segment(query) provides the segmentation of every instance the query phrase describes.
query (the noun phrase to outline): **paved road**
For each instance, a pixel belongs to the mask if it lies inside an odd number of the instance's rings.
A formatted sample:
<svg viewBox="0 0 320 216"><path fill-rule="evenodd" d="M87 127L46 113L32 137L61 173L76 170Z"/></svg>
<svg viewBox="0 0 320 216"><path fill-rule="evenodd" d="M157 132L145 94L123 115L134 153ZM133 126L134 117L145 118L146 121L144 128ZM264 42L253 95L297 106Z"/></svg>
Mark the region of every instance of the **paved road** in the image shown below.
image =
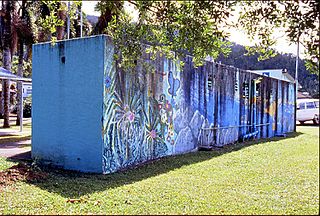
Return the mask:
<svg viewBox="0 0 320 216"><path fill-rule="evenodd" d="M19 158L26 159L28 158L24 158L29 155L31 156L31 140L28 140L24 141L12 143L1 144L0 147L0 157L15 158ZM29 145L30 146L25 146L25 145Z"/></svg>
<svg viewBox="0 0 320 216"><path fill-rule="evenodd" d="M31 159L31 140L29 139L30 140L25 140L16 142L12 142L3 144L0 144L0 157L4 157L14 159L22 159L26 160ZM19 132L12 130L8 130L0 129L0 136L7 136L20 134Z"/></svg>

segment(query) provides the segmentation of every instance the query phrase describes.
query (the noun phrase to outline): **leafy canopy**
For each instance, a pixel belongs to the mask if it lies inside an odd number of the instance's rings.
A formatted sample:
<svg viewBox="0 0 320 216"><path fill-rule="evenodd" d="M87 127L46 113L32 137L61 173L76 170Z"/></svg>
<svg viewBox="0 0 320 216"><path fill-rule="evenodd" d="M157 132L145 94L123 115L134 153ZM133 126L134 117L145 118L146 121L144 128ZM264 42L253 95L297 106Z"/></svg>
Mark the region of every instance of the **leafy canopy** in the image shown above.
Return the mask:
<svg viewBox="0 0 320 216"><path fill-rule="evenodd" d="M319 47L320 43L319 36L319 21L320 5L319 1L312 0L294 1L289 1L279 0L277 1L245 1L240 3L241 10L237 25L238 27L246 31L249 36L253 39L256 35L259 39L255 46L249 49L250 52L257 52L262 53L260 59L265 59L275 55L275 54L271 48L276 42L276 38L272 37L272 33L282 28L285 32L285 35L289 42L294 44L298 43L305 47L306 66L309 71L313 73L319 74Z"/></svg>
<svg viewBox="0 0 320 216"><path fill-rule="evenodd" d="M227 55L230 51L229 35L227 31L228 27L236 27L244 30L252 39L258 39L254 47L248 47L248 54L260 53L259 61L275 56L272 46L276 44L276 39L271 34L281 28L285 30L285 35L290 43L297 43L299 38L300 44L306 48L307 68L316 74L319 70L319 2L311 0L305 1L255 1L249 0L247 1L129 1L125 4L133 4L139 15L134 23L124 9L124 2L99 2L96 8L102 14L111 16L110 22L106 24L105 32L113 37L116 45L121 51L122 62L129 67L134 66L133 62L140 56L143 51L166 54L168 58L178 60L190 53L194 56L193 61L196 66L201 66L208 55L216 59L220 53ZM231 22L236 10L240 12L236 22ZM145 49L144 43L153 45Z"/></svg>
<svg viewBox="0 0 320 216"><path fill-rule="evenodd" d="M165 54L169 59L180 60L187 54L194 55L193 61L196 67L203 64L206 57L211 56L214 60L221 53L227 56L230 50L228 27L236 27L245 31L253 39L258 39L255 47L248 47L248 53L252 54L256 52L260 54L259 60L263 60L275 55L272 47L277 42L272 33L281 29L285 30L285 35L291 43L297 43L299 37L299 43L306 48L306 66L311 72L318 73L319 69L319 1L310 0L298 1L287 1L283 0L273 1L255 1L251 0L243 1L129 1L99 1L95 8L102 13L99 22L92 34L103 33L111 35L118 50L116 57L120 60L120 67L131 68L135 66L136 60L140 58L143 52L149 52L155 57L156 53L161 55ZM57 28L67 24L57 15L62 11L67 11L66 3L62 1L45 1L34 2L30 12L35 36L40 34L47 36L42 39L38 37L40 41L49 40L55 41ZM68 12L71 20L75 19L75 11L82 1L76 1L71 4L71 8ZM125 11L126 4L134 7L138 14L136 21ZM230 21L236 17L237 21ZM47 7L47 11L42 10Z"/></svg>
<svg viewBox="0 0 320 216"><path fill-rule="evenodd" d="M139 57L144 50L155 55L156 53L165 54L168 58L179 60L187 54L191 54L194 56L193 60L196 66L202 65L206 56L211 56L216 59L220 53L226 54L230 51L229 44L227 40L227 31L222 28L226 24L226 20L230 17L236 2L222 1L212 1L208 2L198 1L183 1L179 2L175 1L130 1L135 7L138 12L138 19L134 22L125 11L123 6L119 9L116 5L120 2L105 2L101 1L96 8L104 15L108 10L112 15L112 19L108 25L105 32L113 37L116 45L121 51L121 59L124 67L132 67L135 59L139 59ZM153 45L147 47L145 44Z"/></svg>

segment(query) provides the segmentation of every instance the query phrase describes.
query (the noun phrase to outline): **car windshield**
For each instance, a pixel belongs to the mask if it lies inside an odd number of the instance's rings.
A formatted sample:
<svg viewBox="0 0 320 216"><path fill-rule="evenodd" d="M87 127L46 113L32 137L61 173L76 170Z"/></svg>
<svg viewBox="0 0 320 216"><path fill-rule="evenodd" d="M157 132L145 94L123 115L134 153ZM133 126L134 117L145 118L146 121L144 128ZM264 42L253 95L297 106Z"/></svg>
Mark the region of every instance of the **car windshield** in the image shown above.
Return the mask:
<svg viewBox="0 0 320 216"><path fill-rule="evenodd" d="M299 109L305 109L305 103L299 103L298 108Z"/></svg>
<svg viewBox="0 0 320 216"><path fill-rule="evenodd" d="M315 108L315 103L313 102L308 102L307 101L306 106L307 109L311 109Z"/></svg>

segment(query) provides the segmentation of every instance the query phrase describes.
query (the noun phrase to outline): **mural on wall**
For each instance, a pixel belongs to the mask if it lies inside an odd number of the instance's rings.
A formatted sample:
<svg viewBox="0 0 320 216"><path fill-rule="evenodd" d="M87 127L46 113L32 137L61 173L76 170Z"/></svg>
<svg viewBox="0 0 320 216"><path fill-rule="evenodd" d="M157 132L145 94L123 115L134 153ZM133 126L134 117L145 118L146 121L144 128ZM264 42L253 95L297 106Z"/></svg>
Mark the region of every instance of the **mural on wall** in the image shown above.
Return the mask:
<svg viewBox="0 0 320 216"><path fill-rule="evenodd" d="M145 73L138 71L134 73L126 73L120 70L116 70L114 66L105 70L103 131L102 132L104 143L104 152L103 156L104 168L105 173L113 172L119 169L145 161L154 159L174 153L175 133L173 124L174 108L175 98L180 87L180 80L174 76L172 71L156 73L156 78L162 77L161 81L163 86L162 91L156 90L150 80L151 74Z"/></svg>
<svg viewBox="0 0 320 216"><path fill-rule="evenodd" d="M144 152L142 147L144 138L144 112L142 99L140 91L137 91L138 88L134 85L130 88L126 89L126 93L120 92L116 80L111 78L111 86L105 86L103 133L105 145L104 160L105 165L109 170L113 171L123 167L129 166L135 163L135 162L139 157L143 157ZM116 74L113 67L109 74L106 75L106 77L116 76Z"/></svg>
<svg viewBox="0 0 320 216"><path fill-rule="evenodd" d="M180 72L172 61L160 57L156 63L162 67L154 73L146 73L141 67L137 67L136 71L127 73L109 64L105 70L104 79L104 89L103 128L102 133L104 145L103 162L104 173L114 172L120 169L164 156L188 152L205 143L216 146L221 146L238 141L242 137L251 137L255 136L268 137L273 136L275 130L272 126L276 108L271 95L267 95L266 87L258 87L257 91L253 90L253 80L258 78L258 74L250 76L245 71L241 72L237 69L228 67L224 68L214 63L207 63L212 65L211 76L206 75L207 71L200 69ZM294 108L290 106L284 110L289 113ZM270 127L258 125L269 122ZM278 91L273 86L270 91Z"/></svg>
<svg viewBox="0 0 320 216"><path fill-rule="evenodd" d="M164 136L164 132L162 131L163 123L162 125L163 118L160 114L158 101L151 97L149 97L149 106L145 115L146 116L145 127L144 126L145 132L145 138L144 142L147 148L147 158L145 159L154 159L160 156L162 156L166 155L168 149L166 143ZM140 159L144 160L144 157Z"/></svg>
<svg viewBox="0 0 320 216"><path fill-rule="evenodd" d="M147 161L170 155L180 154L196 150L204 145L219 147L245 139L270 137L291 131L294 127L294 84L285 80L264 76L253 71L247 71L209 61L195 69L191 56L186 56L183 68L178 67L179 62L175 63L159 55L151 61L150 54L144 53L142 57L135 62L135 70L124 72L114 59L114 46L111 38L104 36L96 36L85 39L69 40L58 44L66 43L70 52L65 53L70 61L62 64L59 52L60 46L53 47L45 44L35 45L36 54L34 57L37 94L35 106L39 111L35 118L37 121L34 139L36 144L32 152L42 156L60 166L77 170L99 172L110 173ZM48 106L47 99L40 96L43 91L48 91L56 106ZM74 52L87 60L88 52L95 55L88 61L76 61ZM52 74L53 82L47 82L46 76ZM43 128L53 132L49 135L41 132ZM89 46L87 53L80 48ZM58 108L64 104L68 105L66 109ZM43 83L48 83L48 88L43 89ZM42 74L43 68L51 69ZM78 107L80 115L74 115ZM71 121L60 121L68 117ZM46 124L48 117L52 124ZM46 148L54 145L58 148Z"/></svg>

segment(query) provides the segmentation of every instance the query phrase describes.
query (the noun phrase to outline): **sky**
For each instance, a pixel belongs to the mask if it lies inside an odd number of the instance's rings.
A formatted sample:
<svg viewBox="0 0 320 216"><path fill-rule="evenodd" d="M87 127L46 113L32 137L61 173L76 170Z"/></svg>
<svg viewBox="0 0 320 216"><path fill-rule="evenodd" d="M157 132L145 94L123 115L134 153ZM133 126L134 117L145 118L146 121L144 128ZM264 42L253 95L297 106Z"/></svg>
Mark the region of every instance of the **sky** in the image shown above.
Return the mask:
<svg viewBox="0 0 320 216"><path fill-rule="evenodd" d="M285 53L291 53L295 55L296 55L297 51L297 44L292 44L290 45L286 40L284 36L283 38L284 32L280 30L276 32L275 33L274 35L277 39L277 44L272 48L275 48L278 52ZM247 35L243 32L237 29L231 29L230 32L230 41L232 41L238 44L246 46L252 46L254 45L254 41L250 41ZM98 1L83 1L83 10L86 14L91 15L99 16L101 14L98 12L94 11L94 7ZM300 46L300 49L299 54L300 58L304 56L303 54L304 50L302 46ZM125 4L125 6L128 10L129 11L133 11L132 7L129 6L129 4ZM132 12L133 14L133 18L134 16L134 12Z"/></svg>

